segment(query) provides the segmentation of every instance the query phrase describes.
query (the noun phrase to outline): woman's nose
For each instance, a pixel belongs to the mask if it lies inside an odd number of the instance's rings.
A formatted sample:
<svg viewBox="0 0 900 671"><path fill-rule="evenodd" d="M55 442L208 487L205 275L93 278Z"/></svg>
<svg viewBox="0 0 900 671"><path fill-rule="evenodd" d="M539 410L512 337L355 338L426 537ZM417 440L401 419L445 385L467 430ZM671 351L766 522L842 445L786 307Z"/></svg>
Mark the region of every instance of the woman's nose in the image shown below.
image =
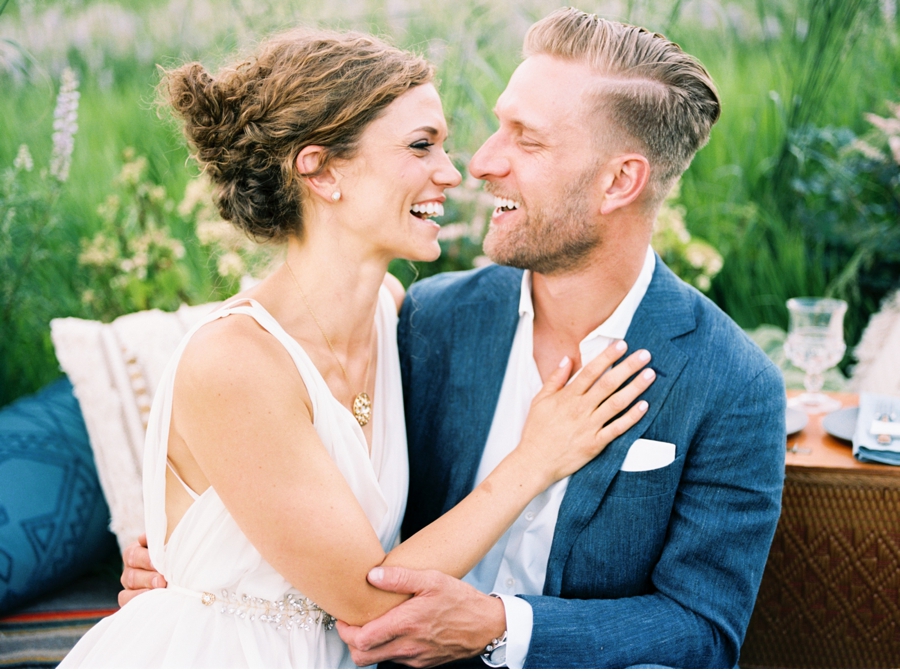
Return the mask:
<svg viewBox="0 0 900 671"><path fill-rule="evenodd" d="M458 186L461 182L462 178L460 172L456 168L448 155L444 151L443 158L443 163L440 167L435 176L435 182L440 185L446 188L452 188Z"/></svg>

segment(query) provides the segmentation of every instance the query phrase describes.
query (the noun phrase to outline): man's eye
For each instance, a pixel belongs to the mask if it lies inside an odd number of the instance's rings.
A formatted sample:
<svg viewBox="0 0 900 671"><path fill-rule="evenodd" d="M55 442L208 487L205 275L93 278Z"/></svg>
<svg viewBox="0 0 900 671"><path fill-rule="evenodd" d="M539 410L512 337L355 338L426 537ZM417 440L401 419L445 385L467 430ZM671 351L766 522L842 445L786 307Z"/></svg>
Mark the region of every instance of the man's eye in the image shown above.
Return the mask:
<svg viewBox="0 0 900 671"><path fill-rule="evenodd" d="M433 146L433 143L426 140L422 140L417 142L409 146L412 148L418 150L427 150L428 148Z"/></svg>

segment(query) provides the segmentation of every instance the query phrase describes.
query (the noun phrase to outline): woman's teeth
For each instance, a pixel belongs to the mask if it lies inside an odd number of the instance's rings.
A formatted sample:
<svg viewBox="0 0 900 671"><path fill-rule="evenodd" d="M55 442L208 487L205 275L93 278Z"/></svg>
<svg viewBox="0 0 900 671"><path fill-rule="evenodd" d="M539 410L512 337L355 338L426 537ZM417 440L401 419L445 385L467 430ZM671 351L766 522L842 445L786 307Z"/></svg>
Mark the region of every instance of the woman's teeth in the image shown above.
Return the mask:
<svg viewBox="0 0 900 671"><path fill-rule="evenodd" d="M443 204L436 202L424 203L414 204L411 209L412 213L424 219L430 216L443 216L444 212Z"/></svg>
<svg viewBox="0 0 900 671"><path fill-rule="evenodd" d="M521 207L521 204L516 201L510 199L495 197L494 200L494 206L496 210L503 212L518 209Z"/></svg>

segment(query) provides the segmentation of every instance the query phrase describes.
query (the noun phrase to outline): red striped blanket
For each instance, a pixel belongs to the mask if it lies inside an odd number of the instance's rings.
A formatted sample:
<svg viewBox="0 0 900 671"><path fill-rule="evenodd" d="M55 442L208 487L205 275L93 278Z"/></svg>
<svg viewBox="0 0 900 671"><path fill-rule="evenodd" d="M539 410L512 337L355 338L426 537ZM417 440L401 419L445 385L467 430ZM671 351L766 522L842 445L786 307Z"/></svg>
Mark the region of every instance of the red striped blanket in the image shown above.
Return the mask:
<svg viewBox="0 0 900 671"><path fill-rule="evenodd" d="M117 594L121 586L110 576L88 576L56 594L48 596L19 611L0 618L0 668L54 668L88 629L101 619L118 610Z"/></svg>

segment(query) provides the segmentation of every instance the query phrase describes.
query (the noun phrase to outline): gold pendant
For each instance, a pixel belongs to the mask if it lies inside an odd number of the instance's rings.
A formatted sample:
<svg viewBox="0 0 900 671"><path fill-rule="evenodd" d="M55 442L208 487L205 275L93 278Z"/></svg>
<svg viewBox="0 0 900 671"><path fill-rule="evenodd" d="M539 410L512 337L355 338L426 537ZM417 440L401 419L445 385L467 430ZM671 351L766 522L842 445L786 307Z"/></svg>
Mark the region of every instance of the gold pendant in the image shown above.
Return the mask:
<svg viewBox="0 0 900 671"><path fill-rule="evenodd" d="M370 398L366 392L361 392L355 397L352 410L355 418L361 426L365 426L370 421L372 413L372 403Z"/></svg>

